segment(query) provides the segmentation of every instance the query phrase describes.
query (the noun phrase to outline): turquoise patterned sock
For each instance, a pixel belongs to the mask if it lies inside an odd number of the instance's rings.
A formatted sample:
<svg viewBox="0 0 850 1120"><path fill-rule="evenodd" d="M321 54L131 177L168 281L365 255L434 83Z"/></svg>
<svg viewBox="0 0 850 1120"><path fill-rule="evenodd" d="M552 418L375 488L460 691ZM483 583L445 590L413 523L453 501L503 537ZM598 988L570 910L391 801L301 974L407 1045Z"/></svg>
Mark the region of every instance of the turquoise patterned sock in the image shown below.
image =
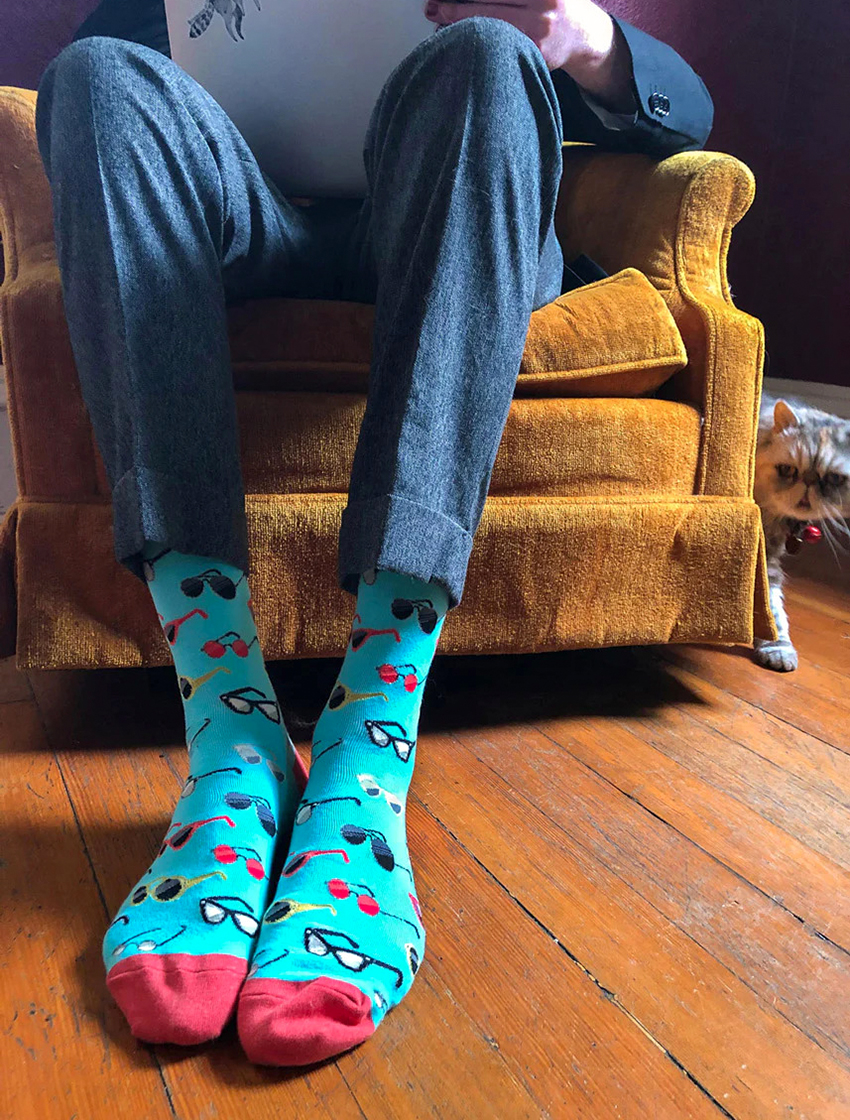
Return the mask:
<svg viewBox="0 0 850 1120"><path fill-rule="evenodd" d="M241 1042L250 1060L267 1065L301 1065L321 1060L363 1041L409 989L423 957L425 940L407 847L405 804L414 764L415 744L422 694L448 607L448 597L442 586L383 569L360 579L355 616L348 648L334 688L314 730L310 781L296 813L291 846L274 898L265 914L256 953L239 1001L238 1023Z"/></svg>
<svg viewBox="0 0 850 1120"><path fill-rule="evenodd" d="M126 1017L135 1036L149 1042L196 1043L217 1036L232 1013L253 950L270 889L269 870L278 833L287 834L307 777L289 738L266 669L255 626L245 574L232 565L151 545L145 549L144 571L166 638L171 646L184 706L190 772L157 858L131 892L104 936L103 951L109 988Z"/></svg>

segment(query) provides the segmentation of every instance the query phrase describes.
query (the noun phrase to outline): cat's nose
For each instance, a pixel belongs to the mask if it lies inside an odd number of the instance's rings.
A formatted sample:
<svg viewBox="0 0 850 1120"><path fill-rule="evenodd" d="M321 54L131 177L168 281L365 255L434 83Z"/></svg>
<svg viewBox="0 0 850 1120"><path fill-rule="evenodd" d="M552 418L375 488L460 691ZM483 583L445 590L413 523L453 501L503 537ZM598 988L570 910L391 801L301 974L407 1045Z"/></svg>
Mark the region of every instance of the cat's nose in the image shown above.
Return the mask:
<svg viewBox="0 0 850 1120"><path fill-rule="evenodd" d="M810 469L801 476L803 481L806 486L810 486L817 485L819 481L819 475L814 469Z"/></svg>

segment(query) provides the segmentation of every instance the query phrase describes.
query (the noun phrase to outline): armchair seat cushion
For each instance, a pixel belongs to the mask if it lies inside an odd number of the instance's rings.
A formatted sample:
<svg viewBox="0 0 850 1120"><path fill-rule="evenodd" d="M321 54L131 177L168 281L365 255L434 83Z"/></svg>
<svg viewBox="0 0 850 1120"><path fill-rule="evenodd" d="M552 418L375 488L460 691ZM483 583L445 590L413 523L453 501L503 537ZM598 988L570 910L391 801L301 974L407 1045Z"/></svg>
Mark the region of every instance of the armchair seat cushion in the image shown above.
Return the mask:
<svg viewBox="0 0 850 1120"><path fill-rule="evenodd" d="M700 412L686 403L650 398L526 399L513 400L496 457L488 493L492 496L619 498L647 495L693 495L698 464L701 426ZM246 493L258 495L346 493L359 430L366 404L366 396L360 393L243 391L236 394L242 453L242 468Z"/></svg>
<svg viewBox="0 0 850 1120"><path fill-rule="evenodd" d="M639 270L629 267L607 278L564 294L531 315L515 397L633 397L652 391L687 364L687 351L675 322L661 294ZM236 389L319 391L366 393L371 356L374 305L330 300L267 299L252 301L229 309L230 343Z"/></svg>

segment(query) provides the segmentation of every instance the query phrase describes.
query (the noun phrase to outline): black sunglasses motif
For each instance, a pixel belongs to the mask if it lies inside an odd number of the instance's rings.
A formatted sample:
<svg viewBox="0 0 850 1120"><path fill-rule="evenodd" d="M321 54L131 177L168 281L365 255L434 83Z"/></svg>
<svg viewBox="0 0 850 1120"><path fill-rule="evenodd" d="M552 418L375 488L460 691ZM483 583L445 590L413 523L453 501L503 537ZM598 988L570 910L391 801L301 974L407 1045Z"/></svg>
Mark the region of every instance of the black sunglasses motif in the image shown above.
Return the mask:
<svg viewBox="0 0 850 1120"><path fill-rule="evenodd" d="M354 845L361 845L369 838L372 853L379 866L388 871L392 871L396 865L394 855L388 844L384 835L378 831L348 824L339 829L343 839Z"/></svg>
<svg viewBox="0 0 850 1120"><path fill-rule="evenodd" d="M250 715L257 709L266 719L278 724L282 721L278 702L269 698L261 691L253 687L244 687L220 695L220 699L231 711L241 715ZM256 696L248 695L255 692Z"/></svg>
<svg viewBox="0 0 850 1120"><path fill-rule="evenodd" d="M391 606L392 613L396 618L404 620L408 618L416 611L419 625L424 633L431 634L435 629L438 619L438 615L430 599L424 599L410 600L402 598L393 599Z"/></svg>
<svg viewBox="0 0 850 1120"><path fill-rule="evenodd" d="M416 741L405 737L407 733L403 725L395 721L377 721L368 719L364 721L364 726L372 743L381 748L392 746L398 758L405 763L409 760ZM387 729L394 727L400 730L401 736L395 735Z"/></svg>
<svg viewBox="0 0 850 1120"><path fill-rule="evenodd" d="M218 596L226 600L234 600L237 587L245 577L244 573L236 583L229 577L223 574L217 569L211 568L195 576L189 577L181 581L180 587L183 594L191 598L197 598L202 594L205 584Z"/></svg>
<svg viewBox="0 0 850 1120"><path fill-rule="evenodd" d="M395 988L401 988L403 981L403 975L399 969L394 966L371 957L361 951L358 943L348 936L340 932L321 928L307 928L304 934L304 945L307 952L319 956L331 955L342 967L355 972L361 972L371 965L386 969L396 974ZM341 946L333 944L327 939L331 937L343 940L349 944Z"/></svg>
<svg viewBox="0 0 850 1120"><path fill-rule="evenodd" d="M270 837L274 837L277 831L275 819L268 801L258 795L252 795L235 792L228 792L224 798L225 804L235 810L245 810L253 806L261 825Z"/></svg>

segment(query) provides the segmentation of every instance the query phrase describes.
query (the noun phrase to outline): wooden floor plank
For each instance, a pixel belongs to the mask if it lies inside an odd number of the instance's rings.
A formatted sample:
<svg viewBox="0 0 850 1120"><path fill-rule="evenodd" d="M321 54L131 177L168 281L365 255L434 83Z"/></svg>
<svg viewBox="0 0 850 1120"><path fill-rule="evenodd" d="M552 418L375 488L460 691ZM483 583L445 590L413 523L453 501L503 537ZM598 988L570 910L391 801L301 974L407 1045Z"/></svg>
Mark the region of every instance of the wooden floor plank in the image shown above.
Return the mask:
<svg viewBox="0 0 850 1120"><path fill-rule="evenodd" d="M187 772L185 746L174 744L173 729L162 715L156 696L149 696L145 683L133 681L126 673L86 673L44 672L29 675L74 806L108 914L113 915L143 871L154 860ZM161 1058L166 1081L177 1116L202 1117L214 1081L216 1116L222 1120L243 1120L245 1107L250 1099L252 1120L276 1119L279 1106L273 1093L256 1093L256 1088L267 1083L268 1075L248 1065L232 1028L211 1053L208 1048L153 1047ZM313 1073L311 1087L301 1078L288 1076L287 1105L294 1115L338 1117L360 1117L360 1110L337 1068L332 1063ZM88 714L89 739L101 733L110 744L121 732L112 724L133 711L141 693L148 695L145 722L135 729L133 749L81 749ZM113 1014L117 1044L129 1052L138 1047L116 1007ZM109 919L104 916L91 931L99 946ZM104 990L102 966L93 981ZM144 727L148 726L153 743L144 743ZM279 1083L281 1074L270 1075Z"/></svg>
<svg viewBox="0 0 850 1120"><path fill-rule="evenodd" d="M704 678L717 687L764 710L846 753L850 753L850 742L847 737L848 707L846 678L841 674L810 664L802 652L798 669L791 673L777 673L754 664L750 652L740 647L722 652L710 647L671 645L657 648L658 656L668 662Z"/></svg>
<svg viewBox="0 0 850 1120"><path fill-rule="evenodd" d="M669 666L669 672L691 695L690 703L664 707L657 714L659 719L675 721L681 716L681 721L694 721L719 733L746 752L764 760L768 765L800 781L817 797L829 799L846 808L850 807L850 756L836 748L747 702L729 694L706 680L676 666Z"/></svg>
<svg viewBox="0 0 850 1120"><path fill-rule="evenodd" d="M0 896L3 900L0 945L1 1034L0 1115L13 1119L34 1116L49 1118L90 1117L165 1120L173 1116L155 1059L150 1054L114 1045L118 1017L103 987L98 934L104 923L104 910L59 769L44 736L35 704L31 700L0 705Z"/></svg>
<svg viewBox="0 0 850 1120"><path fill-rule="evenodd" d="M523 727L462 732L462 743L586 851L744 982L766 1004L771 1005L846 1068L850 1070L850 958L725 866L564 750L553 750L551 741L535 730Z"/></svg>
<svg viewBox="0 0 850 1120"><path fill-rule="evenodd" d="M724 796L732 797L814 852L821 854L839 867L850 870L850 849L846 843L850 831L850 808L812 786L805 776L797 776L777 767L762 757L758 750L759 741L750 725L748 746L744 747L732 737L717 731L700 720L694 707L668 709L651 718L639 718L628 721L628 731ZM829 747L849 763L850 757Z"/></svg>
<svg viewBox="0 0 850 1120"><path fill-rule="evenodd" d="M734 1114L758 1120L778 1120L792 1114L831 1120L850 1108L850 1076L817 1045L761 1000L731 972L578 846L540 811L513 791L509 783L480 762L457 739L456 762L450 771L431 762L427 751L420 754L418 796L438 820L451 823L451 831L550 932L688 1072L716 1102Z"/></svg>
<svg viewBox="0 0 850 1120"><path fill-rule="evenodd" d="M572 1116L598 1120L613 1101L620 1102L609 1114L637 1120L667 1103L681 1114L707 1118L721 1115L707 1097L555 946L551 939L456 844L452 853L444 832L414 806L411 811L413 848L428 853L424 868L419 860L418 890L429 912L430 950L412 995L391 1015L371 1045L339 1059L338 1066L360 1107L370 1119L403 1117L412 1092L417 1102L416 1116L533 1118L569 1106ZM143 867L153 857L186 768L184 749L161 744L87 757L70 750L59 752L109 907L116 908L137 876L127 868ZM483 999L478 993L488 987L480 957L494 958L498 951L463 940L459 955L444 950L458 942L458 915L468 911L473 897L489 911L474 924L496 944L524 945L523 954L511 953ZM173 1081L168 1056L172 1048L159 1048L176 1108L196 1108L201 1086L209 1079L211 1063L200 1047L192 1061L180 1061L181 1080ZM65 683L61 675L39 675L35 690L60 730L72 725L63 718ZM550 985L520 1012L515 994L544 963ZM226 1091L216 1103L221 1116L238 1115L237 1102ZM565 1035L563 1000L583 1011ZM253 1100L253 1114L263 1117L277 1105L260 1097ZM238 1060L228 1041L224 1059L232 1076ZM457 1094L470 1069L476 1069L480 1079ZM94 680L87 683L92 712L99 710ZM303 1106L298 1084L287 1102L298 1111ZM563 1069L574 1071L565 1081Z"/></svg>
<svg viewBox="0 0 850 1120"><path fill-rule="evenodd" d="M539 1112L525 1090L507 1068L500 1053L487 1042L445 987L423 970L422 984L417 983L416 996L398 1009L369 1049L344 1057L312 1074L313 1087L298 1079L288 1083L288 1107L308 1115L315 1092L335 1101L333 1115L354 1115L368 1104L368 1117L393 1119L403 1114L404 1103L414 1091L423 1117L432 1115L453 1118L484 1114L490 1100L502 1101L506 1115L534 1118ZM88 756L72 749L58 751L101 886L111 911L117 908L144 867L154 858L188 768L185 748L162 743ZM170 1062L164 1064L175 1108L196 1109L213 1065L198 1048L198 1062L179 1061L180 1080L172 1080ZM240 1095L233 1095L231 1086L237 1064L247 1065L231 1030L226 1043L231 1072L215 1103L220 1116L239 1116L244 1103L242 1089L269 1074L239 1074ZM34 687L60 738L69 724L63 717L68 684L61 675L38 675ZM173 743L175 727L165 733L174 710L166 696L165 713L159 719L155 697L152 708L153 726ZM272 1093L253 1098L252 1117L275 1117L278 1106ZM470 1067L482 1071L482 1083L467 1088L463 1102L457 1098L457 1085ZM88 675L88 699L93 714L100 709L95 681ZM222 1070L217 1048L214 1064L217 1078ZM158 1047L157 1052L168 1051L175 1060L181 1051ZM420 1062L423 1046L429 1051L429 1063Z"/></svg>
<svg viewBox="0 0 850 1120"><path fill-rule="evenodd" d="M736 799L708 785L627 728L612 722L590 718L576 721L541 721L540 729L585 764L726 865L846 951L850 951L850 872L813 850Z"/></svg>
<svg viewBox="0 0 850 1120"><path fill-rule="evenodd" d="M429 935L428 958L431 969L441 977L534 1097L542 1116L597 1120L608 1117L636 1120L651 1116L721 1117L721 1111L571 957L524 907L453 837L453 829L437 823L425 809L416 778L411 814L417 882ZM426 736L418 745L438 770L452 761L441 754L446 745L455 757L455 744L442 738ZM514 1114L499 1108L496 1116L509 1117Z"/></svg>
<svg viewBox="0 0 850 1120"><path fill-rule="evenodd" d="M10 1083L18 1094L14 1114L70 1120L69 1100L81 1120L165 1115L187 1120L323 1120L563 1120L718 1120L841 1120L850 1114L848 815L850 804L850 748L846 736L850 596L795 577L787 593L802 669L775 675L753 664L748 650L689 647L576 651L517 657L437 658L427 684L409 817L417 885L429 932L428 952L413 991L366 1045L318 1068L287 1071L253 1068L243 1056L232 1024L216 1043L192 1049L136 1044L105 988L99 942L108 917L154 855L187 767L173 670L34 674L32 690L10 662L0 663L0 747L4 748L1 829L2 888L13 885L15 925L24 931L0 957L0 980L29 1015L23 1039L39 1058L38 1086L0 1072L0 1114ZM302 751L337 674L338 659L271 666L290 730ZM28 1072L32 1060L21 1045L0 1034L0 1047L15 1048L11 1070ZM33 876L30 850L48 874Z"/></svg>

